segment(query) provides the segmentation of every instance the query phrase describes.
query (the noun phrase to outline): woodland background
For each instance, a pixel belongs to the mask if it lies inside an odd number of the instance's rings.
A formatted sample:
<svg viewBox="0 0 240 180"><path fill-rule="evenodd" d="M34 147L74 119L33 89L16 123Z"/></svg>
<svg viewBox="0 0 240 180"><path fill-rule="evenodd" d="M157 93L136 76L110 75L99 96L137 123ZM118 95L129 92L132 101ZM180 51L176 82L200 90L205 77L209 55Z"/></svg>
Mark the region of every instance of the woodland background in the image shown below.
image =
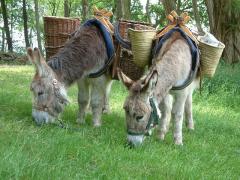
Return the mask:
<svg viewBox="0 0 240 180"><path fill-rule="evenodd" d="M37 45L40 49L44 51L44 39L43 16L55 16L76 17L80 17L82 23L83 22L92 16L92 8L95 4L99 8L105 8L112 11L114 14L113 22L120 18L149 22L160 28L167 24L166 19L166 14L169 14L174 8L179 14L182 12L188 12L192 18L191 24L201 33L203 29L211 32L218 39L223 42L226 46L223 56L224 60L229 63L236 63L240 61L240 0L147 0L143 1L139 0L18 0L1 0L0 15L0 50L4 52L11 51L24 53L26 47Z"/></svg>

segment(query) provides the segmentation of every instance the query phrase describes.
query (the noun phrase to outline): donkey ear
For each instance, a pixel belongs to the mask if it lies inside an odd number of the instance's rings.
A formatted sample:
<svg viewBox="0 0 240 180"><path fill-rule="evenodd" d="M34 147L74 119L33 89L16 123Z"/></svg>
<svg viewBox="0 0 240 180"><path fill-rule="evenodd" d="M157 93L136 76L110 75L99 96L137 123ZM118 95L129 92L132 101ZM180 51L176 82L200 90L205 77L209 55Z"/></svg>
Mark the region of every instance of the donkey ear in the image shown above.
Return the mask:
<svg viewBox="0 0 240 180"><path fill-rule="evenodd" d="M34 64L35 64L33 56L33 52L32 48L28 47L30 48L27 48L27 54L29 61L33 63Z"/></svg>
<svg viewBox="0 0 240 180"><path fill-rule="evenodd" d="M117 68L117 71L118 77L123 84L128 88L126 89L130 89L130 88L134 82L133 80L132 80L124 74L120 68Z"/></svg>
<svg viewBox="0 0 240 180"><path fill-rule="evenodd" d="M38 48L35 47L34 49L33 56L38 63L39 64L45 64L46 62L42 55L41 54Z"/></svg>
<svg viewBox="0 0 240 180"><path fill-rule="evenodd" d="M28 48L27 50L27 54L29 61L30 61L35 65L36 69L36 70L39 74L41 77L44 73L45 71L46 73L46 62L44 58L42 56L38 48L34 48L34 51L32 48Z"/></svg>
<svg viewBox="0 0 240 180"><path fill-rule="evenodd" d="M148 74L143 80L141 84L141 89L143 90L147 88L150 89L154 88L157 82L158 77L158 73L156 69L152 69L151 73Z"/></svg>

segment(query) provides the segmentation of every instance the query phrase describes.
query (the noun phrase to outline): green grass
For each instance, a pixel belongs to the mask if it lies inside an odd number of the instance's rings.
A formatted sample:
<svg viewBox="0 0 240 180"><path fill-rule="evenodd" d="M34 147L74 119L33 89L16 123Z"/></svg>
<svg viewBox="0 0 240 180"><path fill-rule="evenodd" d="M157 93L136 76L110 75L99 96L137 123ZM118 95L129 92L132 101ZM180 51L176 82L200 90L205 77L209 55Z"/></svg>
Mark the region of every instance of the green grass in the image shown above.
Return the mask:
<svg viewBox="0 0 240 180"><path fill-rule="evenodd" d="M70 88L69 93L71 104L65 110L62 117L63 121L73 127L78 127L80 131L70 131L62 129L54 125L36 126L31 117L31 95L29 89L30 82L34 71L32 66L0 65L0 179L240 179L240 64L234 68L222 63L218 68L216 75L211 79L205 79L201 96L199 91L195 93L193 110L196 128L195 132L189 132L184 126L184 146L180 147L173 144L172 132L168 133L165 142L159 142L155 136L146 139L143 146L131 150L125 146L126 139L124 113L122 106L127 93L124 87L118 82L114 82L111 94L111 114L103 116L103 126L99 128L92 128L91 115L87 115L87 124L79 127L75 122L77 111L77 90L75 86Z"/></svg>

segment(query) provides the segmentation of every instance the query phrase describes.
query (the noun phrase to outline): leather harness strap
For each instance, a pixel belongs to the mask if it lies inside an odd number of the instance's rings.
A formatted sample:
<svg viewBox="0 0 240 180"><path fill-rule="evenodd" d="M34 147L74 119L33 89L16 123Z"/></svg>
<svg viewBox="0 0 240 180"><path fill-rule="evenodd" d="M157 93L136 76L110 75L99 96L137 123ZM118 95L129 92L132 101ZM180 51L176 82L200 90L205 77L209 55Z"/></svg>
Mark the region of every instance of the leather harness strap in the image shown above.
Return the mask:
<svg viewBox="0 0 240 180"><path fill-rule="evenodd" d="M140 135L144 135L148 136L150 134L148 134L150 129L151 129L157 125L159 125L160 121L160 118L157 112L157 108L155 103L154 102L153 98L150 98L149 101L150 105L152 110L147 124L143 132L135 132L128 130L127 131L128 134L131 135L135 136Z"/></svg>

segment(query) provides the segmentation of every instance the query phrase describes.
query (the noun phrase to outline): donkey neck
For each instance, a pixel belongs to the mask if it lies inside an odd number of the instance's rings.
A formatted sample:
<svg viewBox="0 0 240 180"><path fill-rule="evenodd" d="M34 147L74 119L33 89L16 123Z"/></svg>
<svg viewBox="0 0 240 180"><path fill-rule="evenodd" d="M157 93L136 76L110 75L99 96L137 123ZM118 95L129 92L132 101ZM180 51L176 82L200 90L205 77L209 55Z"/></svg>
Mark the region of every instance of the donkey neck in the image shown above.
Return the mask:
<svg viewBox="0 0 240 180"><path fill-rule="evenodd" d="M63 49L62 49L54 56L49 60L48 65L50 66L57 76L58 80L67 86L71 85L75 81L82 78L87 77L91 73L95 72L104 65L107 58L107 54L104 40L100 31L94 25L89 27L81 27L69 41L65 45Z"/></svg>

